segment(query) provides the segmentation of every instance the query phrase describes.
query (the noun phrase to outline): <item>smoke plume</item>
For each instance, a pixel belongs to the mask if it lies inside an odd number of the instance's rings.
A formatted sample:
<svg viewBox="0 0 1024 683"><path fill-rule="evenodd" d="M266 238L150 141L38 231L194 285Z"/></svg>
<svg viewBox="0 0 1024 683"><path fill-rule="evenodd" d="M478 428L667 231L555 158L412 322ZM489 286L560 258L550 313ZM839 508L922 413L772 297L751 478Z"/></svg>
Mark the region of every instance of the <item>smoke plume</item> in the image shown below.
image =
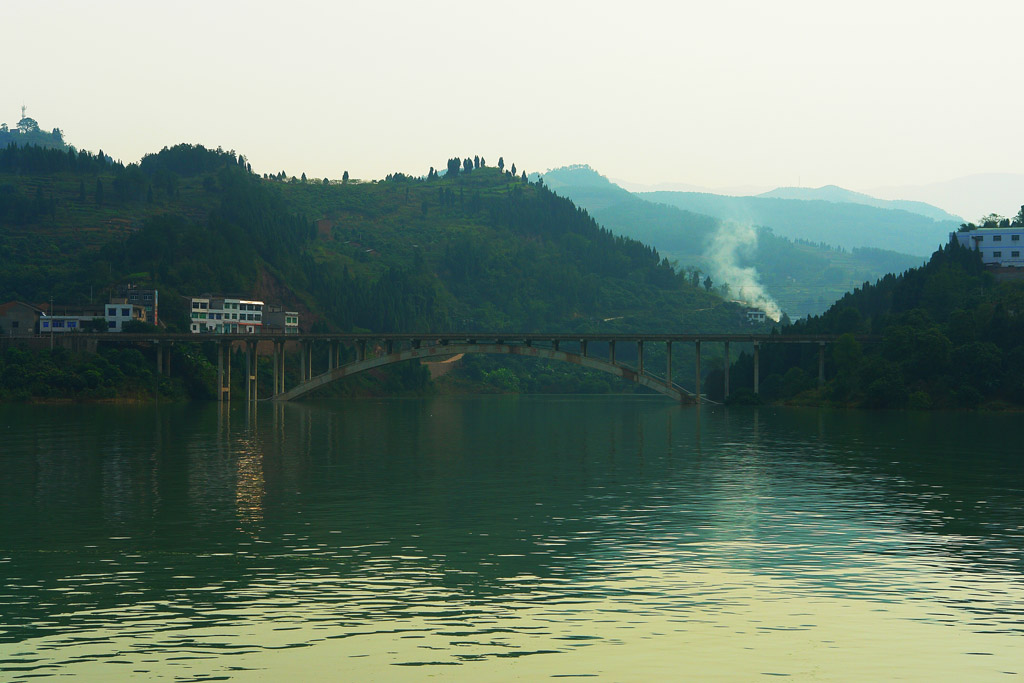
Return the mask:
<svg viewBox="0 0 1024 683"><path fill-rule="evenodd" d="M757 270L751 266L741 266L740 262L745 257L749 260L755 255L758 241L758 233L752 224L722 221L710 239L706 255L713 273L714 280L729 284L731 294L735 299L764 310L768 316L777 321L781 318L782 312L778 305L765 291L759 280Z"/></svg>

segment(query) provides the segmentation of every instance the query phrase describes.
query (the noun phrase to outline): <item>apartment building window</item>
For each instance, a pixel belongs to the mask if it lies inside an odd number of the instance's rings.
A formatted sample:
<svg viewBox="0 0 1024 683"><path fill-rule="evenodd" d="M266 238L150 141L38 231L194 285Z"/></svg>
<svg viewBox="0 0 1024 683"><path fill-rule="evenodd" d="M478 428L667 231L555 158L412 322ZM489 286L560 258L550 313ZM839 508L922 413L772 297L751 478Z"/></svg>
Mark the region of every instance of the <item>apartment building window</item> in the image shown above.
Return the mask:
<svg viewBox="0 0 1024 683"><path fill-rule="evenodd" d="M1001 258L1002 254L1001 251L994 251L993 253L993 257L996 258Z"/></svg>
<svg viewBox="0 0 1024 683"><path fill-rule="evenodd" d="M1001 235L997 235L993 236L993 241L997 242L1001 241Z"/></svg>
<svg viewBox="0 0 1024 683"><path fill-rule="evenodd" d="M130 317L131 313L131 309L124 308L122 309L121 310L121 315L124 317Z"/></svg>
<svg viewBox="0 0 1024 683"><path fill-rule="evenodd" d="M1015 234L1011 236L1011 241L1020 241L1020 236L1019 234Z"/></svg>
<svg viewBox="0 0 1024 683"><path fill-rule="evenodd" d="M1020 252L1018 251L1012 251L1011 253L1011 257L1014 258L1019 258L1020 256Z"/></svg>

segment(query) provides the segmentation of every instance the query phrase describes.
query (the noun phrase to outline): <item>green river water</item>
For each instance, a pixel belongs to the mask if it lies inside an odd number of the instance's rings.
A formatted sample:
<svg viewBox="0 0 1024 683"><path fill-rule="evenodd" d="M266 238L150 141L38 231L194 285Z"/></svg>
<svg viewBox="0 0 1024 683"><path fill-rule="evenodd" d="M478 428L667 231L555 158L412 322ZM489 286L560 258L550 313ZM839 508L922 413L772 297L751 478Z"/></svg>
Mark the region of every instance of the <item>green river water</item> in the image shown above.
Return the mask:
<svg viewBox="0 0 1024 683"><path fill-rule="evenodd" d="M291 405L0 406L0 681L72 677L76 680L530 680L573 676L622 681L679 680L997 680L1024 675L1024 462L1019 415L680 407L658 397L446 397L429 399L325 401Z"/></svg>

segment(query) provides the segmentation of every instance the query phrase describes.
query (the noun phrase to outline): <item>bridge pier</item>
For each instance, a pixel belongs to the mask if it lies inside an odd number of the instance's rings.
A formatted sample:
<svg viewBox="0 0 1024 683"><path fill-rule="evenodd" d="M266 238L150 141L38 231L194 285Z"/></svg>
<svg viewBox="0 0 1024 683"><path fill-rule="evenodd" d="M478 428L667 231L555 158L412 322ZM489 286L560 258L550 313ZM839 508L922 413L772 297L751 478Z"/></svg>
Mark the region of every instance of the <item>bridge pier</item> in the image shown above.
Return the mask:
<svg viewBox="0 0 1024 683"><path fill-rule="evenodd" d="M231 346L230 342L221 342L217 344L217 399L219 402L230 401L231 350Z"/></svg>
<svg viewBox="0 0 1024 683"><path fill-rule="evenodd" d="M818 381L818 386L819 388L823 387L825 383L824 373L825 353L824 355L825 346L825 342L819 342L818 357L819 364Z"/></svg>
<svg viewBox="0 0 1024 683"><path fill-rule="evenodd" d="M366 358L366 341L361 339L356 341L356 357L357 361L364 361Z"/></svg>
<svg viewBox="0 0 1024 683"><path fill-rule="evenodd" d="M302 344L302 348L300 356L301 364L301 376L303 382L307 381L312 378L312 341L304 341Z"/></svg>
<svg viewBox="0 0 1024 683"><path fill-rule="evenodd" d="M754 392L755 396L759 394L759 343L754 341L754 348L753 352L754 356Z"/></svg>
<svg viewBox="0 0 1024 683"><path fill-rule="evenodd" d="M644 367L643 340L638 340L637 343L638 369L639 374L644 375Z"/></svg>
<svg viewBox="0 0 1024 683"><path fill-rule="evenodd" d="M616 364L616 342L613 340L609 342L609 360L612 365Z"/></svg>
<svg viewBox="0 0 1024 683"><path fill-rule="evenodd" d="M673 385L672 356L672 342L667 340L666 345L666 382L671 388Z"/></svg>
<svg viewBox="0 0 1024 683"><path fill-rule="evenodd" d="M246 381L247 401L255 401L258 396L257 376L258 358L258 342L254 341L246 341Z"/></svg>
<svg viewBox="0 0 1024 683"><path fill-rule="evenodd" d="M700 405L701 385L701 344L700 340L695 340L695 396L697 405Z"/></svg>
<svg viewBox="0 0 1024 683"><path fill-rule="evenodd" d="M272 396L276 396L279 392L278 379L279 381L279 365L278 342L274 341L272 351L273 363L272 386Z"/></svg>
<svg viewBox="0 0 1024 683"><path fill-rule="evenodd" d="M723 396L726 400L729 395L729 382L730 360L730 352L729 343L727 340L724 344L724 391Z"/></svg>
<svg viewBox="0 0 1024 683"><path fill-rule="evenodd" d="M273 343L273 391L272 395L275 396L285 391L284 372L284 342L275 340Z"/></svg>
<svg viewBox="0 0 1024 683"><path fill-rule="evenodd" d="M588 357L588 344L587 340L580 340L580 346L581 356Z"/></svg>

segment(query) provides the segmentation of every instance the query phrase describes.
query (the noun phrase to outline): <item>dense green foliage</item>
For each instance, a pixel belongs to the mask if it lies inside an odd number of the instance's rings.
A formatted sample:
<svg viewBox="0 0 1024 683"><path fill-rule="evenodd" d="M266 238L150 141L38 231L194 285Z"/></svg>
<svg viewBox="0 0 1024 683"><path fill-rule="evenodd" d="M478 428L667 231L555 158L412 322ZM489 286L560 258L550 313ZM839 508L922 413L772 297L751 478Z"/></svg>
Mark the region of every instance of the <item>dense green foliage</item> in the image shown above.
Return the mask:
<svg viewBox="0 0 1024 683"><path fill-rule="evenodd" d="M23 146L31 145L43 148L66 149L68 148L63 138L63 133L59 128L55 128L49 133L41 130L37 122L29 117L23 116L14 129L10 129L6 123L0 125L0 147L7 147L8 145Z"/></svg>
<svg viewBox="0 0 1024 683"><path fill-rule="evenodd" d="M71 352L59 346L51 350L29 350L10 346L0 356L0 400L55 399L89 400L150 398L156 394L171 398L185 396L185 382L195 374L191 357L181 359L178 378L173 380L155 375L155 364L138 349L128 348L101 348L99 353Z"/></svg>
<svg viewBox="0 0 1024 683"><path fill-rule="evenodd" d="M170 329L187 330L186 296L212 292L250 295L300 310L304 326L325 330L424 331L475 330L653 332L747 329L740 307L726 302L670 265L655 249L602 228L587 213L545 187L471 157L444 177L431 171L426 179L395 172L385 182L310 182L281 174L259 178L240 154L179 144L126 166L99 155L14 147L0 150L0 186L7 185L22 207L16 217L0 215L0 300L55 301L71 305L102 299L118 284L131 281L160 289L161 323ZM397 369L379 378L384 384L394 378L409 389L421 386L423 373Z"/></svg>
<svg viewBox="0 0 1024 683"><path fill-rule="evenodd" d="M741 283L735 278L738 273L751 273L783 310L793 317L822 312L836 299L866 280L873 280L891 272L900 272L921 263L923 259L878 248L859 247L849 249L799 237L784 237L786 225L777 230L767 227L740 231L741 225L724 223L719 218L653 201L648 193L635 194L618 187L588 167L571 167L546 173L544 177L557 191L588 210L604 225L616 232L655 246L667 258L693 273L710 274L716 283L733 285L729 290L721 290L726 299L739 296ZM800 234L830 234L825 227L833 218L823 216L820 230ZM811 204L792 200L797 207ZM736 214L736 220L744 220L743 214ZM868 207L853 207L858 211Z"/></svg>
<svg viewBox="0 0 1024 683"><path fill-rule="evenodd" d="M764 346L761 353L761 394L765 400L790 399L804 392L807 400L876 408L935 408L974 407L984 402L1003 401L1024 404L1024 281L997 282L982 264L979 254L952 243L937 251L925 266L867 284L839 300L824 314L785 328L781 334L839 334L845 336L830 348L826 358L827 384L822 392L811 391L817 375L817 349L795 345ZM752 387L752 357L744 356L734 366L731 374L732 386L740 389ZM861 344L853 337L860 334L879 335L881 343ZM721 373L717 370L708 381L713 396L721 384Z"/></svg>

